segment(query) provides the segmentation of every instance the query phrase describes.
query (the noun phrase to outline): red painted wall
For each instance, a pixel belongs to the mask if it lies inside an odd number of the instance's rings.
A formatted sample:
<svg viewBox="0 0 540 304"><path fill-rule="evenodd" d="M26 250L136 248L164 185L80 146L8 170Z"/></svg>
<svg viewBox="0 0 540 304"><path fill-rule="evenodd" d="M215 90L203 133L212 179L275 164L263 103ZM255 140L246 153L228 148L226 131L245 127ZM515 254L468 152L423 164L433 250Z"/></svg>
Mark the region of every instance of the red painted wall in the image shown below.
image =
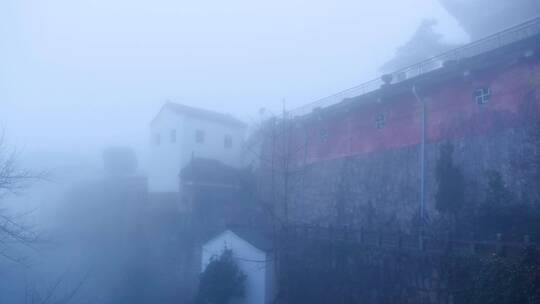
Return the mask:
<svg viewBox="0 0 540 304"><path fill-rule="evenodd" d="M540 114L540 60L516 62L507 66L485 70L466 79L455 79L431 88L425 93L427 109L427 141L432 142L459 137L484 136L504 129L518 127L526 123L528 116ZM421 131L421 106L410 91L388 100L368 102L345 113L325 117L310 123L304 128L307 139L303 136L296 139L308 148L298 156L308 163L329 159L375 152L383 150L400 148L419 144ZM482 87L491 87L491 99L487 104L481 105L477 104L473 97L474 90ZM376 116L382 113L386 116L385 128L376 129Z"/></svg>

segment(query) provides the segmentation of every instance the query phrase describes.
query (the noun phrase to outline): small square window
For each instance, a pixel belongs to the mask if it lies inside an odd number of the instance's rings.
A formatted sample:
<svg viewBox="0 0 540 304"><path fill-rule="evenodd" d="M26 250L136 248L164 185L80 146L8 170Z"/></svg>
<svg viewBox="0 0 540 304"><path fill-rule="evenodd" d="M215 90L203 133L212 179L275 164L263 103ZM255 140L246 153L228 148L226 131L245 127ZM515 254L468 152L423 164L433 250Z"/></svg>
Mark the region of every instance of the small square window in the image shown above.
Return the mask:
<svg viewBox="0 0 540 304"><path fill-rule="evenodd" d="M170 131L170 142L172 143L176 143L177 136L176 132L177 131L173 129L173 130Z"/></svg>
<svg viewBox="0 0 540 304"><path fill-rule="evenodd" d="M226 136L225 134L224 141L224 147L227 148L231 148L233 143L232 136L228 134Z"/></svg>
<svg viewBox="0 0 540 304"><path fill-rule="evenodd" d="M385 127L386 121L386 116L383 114L378 114L375 120L375 125L377 129L381 129Z"/></svg>
<svg viewBox="0 0 540 304"><path fill-rule="evenodd" d="M161 137L159 133L155 133L153 136L153 141L154 145L159 146L161 143Z"/></svg>
<svg viewBox="0 0 540 304"><path fill-rule="evenodd" d="M485 104L489 102L491 97L491 91L489 87L484 87L486 88L480 88L475 90L473 96L473 97L476 103L480 105Z"/></svg>
<svg viewBox="0 0 540 304"><path fill-rule="evenodd" d="M320 130L320 138L322 142L326 142L329 138L328 128L324 128Z"/></svg>
<svg viewBox="0 0 540 304"><path fill-rule="evenodd" d="M196 130L195 135L195 139L196 143L204 143L205 139L205 135L204 131L200 130Z"/></svg>

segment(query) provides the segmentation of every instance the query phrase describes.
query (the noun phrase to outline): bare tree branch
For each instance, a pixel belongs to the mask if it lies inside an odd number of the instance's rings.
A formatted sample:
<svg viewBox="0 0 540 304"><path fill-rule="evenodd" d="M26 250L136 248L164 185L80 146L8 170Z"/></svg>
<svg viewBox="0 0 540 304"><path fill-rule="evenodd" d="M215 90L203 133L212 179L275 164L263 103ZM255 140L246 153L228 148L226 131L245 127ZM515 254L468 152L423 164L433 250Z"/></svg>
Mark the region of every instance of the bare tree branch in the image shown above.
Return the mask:
<svg viewBox="0 0 540 304"><path fill-rule="evenodd" d="M5 133L0 130L0 200L8 195L19 195L33 183L37 181L45 179L47 175L44 171L35 173L20 167L18 162L18 158L20 151L16 149L8 150L5 143ZM20 263L23 259L8 252L10 246L21 245L29 247L38 240L38 235L35 231L35 228L25 223L25 220L32 211L17 215L10 214L6 208L0 208L0 256L12 261Z"/></svg>

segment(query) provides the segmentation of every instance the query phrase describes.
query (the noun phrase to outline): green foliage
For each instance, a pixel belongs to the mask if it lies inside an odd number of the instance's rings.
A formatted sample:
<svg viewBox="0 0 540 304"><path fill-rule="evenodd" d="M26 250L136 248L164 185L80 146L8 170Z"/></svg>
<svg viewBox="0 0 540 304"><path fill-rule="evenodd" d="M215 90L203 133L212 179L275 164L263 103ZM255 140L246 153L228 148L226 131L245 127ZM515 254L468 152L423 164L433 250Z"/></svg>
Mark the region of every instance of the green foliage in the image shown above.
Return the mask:
<svg viewBox="0 0 540 304"><path fill-rule="evenodd" d="M455 304L483 304L540 303L540 265L537 249L527 247L518 259L505 258L494 254L485 258L472 255L466 256L451 256L446 260L442 269L442 275L448 280L447 284Z"/></svg>
<svg viewBox="0 0 540 304"><path fill-rule="evenodd" d="M479 258L472 254L460 255L450 254L442 257L438 272L440 273L441 279L442 282L447 289L447 299L450 295L453 299L453 302L457 304L470 302L472 294L471 290L474 285L474 274L478 272L481 266L481 262Z"/></svg>
<svg viewBox="0 0 540 304"><path fill-rule="evenodd" d="M421 303L421 296L415 283L421 281L430 268L430 261L409 252L366 247L349 242L331 241L320 238L309 240L298 238L293 238L284 243L287 252L282 252L280 256L280 270L278 274L278 281L279 291L276 303L305 303L316 304L339 303Z"/></svg>
<svg viewBox="0 0 540 304"><path fill-rule="evenodd" d="M322 235L312 238L294 237L283 243L286 252L282 252L279 258L278 291L277 303L308 303L312 304L341 303L427 303L482 304L516 303L535 304L540 303L540 266L539 251L533 247L525 248L521 253L513 251L507 256L478 251L474 253L461 250L443 252L438 250L434 251L399 250L387 247L374 247L349 241L326 239Z"/></svg>
<svg viewBox="0 0 540 304"><path fill-rule="evenodd" d="M453 157L454 148L449 142L440 146L440 155L436 165L435 176L436 182L438 187L435 196L436 201L435 206L439 212L445 215L451 215L455 218L463 206L465 197L465 186L464 175L461 168L454 164Z"/></svg>
<svg viewBox="0 0 540 304"><path fill-rule="evenodd" d="M507 187L502 178L501 174L497 171L489 171L487 175L488 177L488 187L486 197L486 204L488 204L497 207L502 207L507 206L512 203L513 198L512 194Z"/></svg>
<svg viewBox="0 0 540 304"><path fill-rule="evenodd" d="M529 187L529 195L532 199L537 201L540 200L540 122L537 122L528 129L528 133L523 145L523 152L518 159L515 166L523 173Z"/></svg>
<svg viewBox="0 0 540 304"><path fill-rule="evenodd" d="M231 250L224 250L222 254L218 257L213 257L203 273L200 275L199 288L196 303L201 304L229 304L232 299L244 297L246 276L239 268L233 258L233 254Z"/></svg>
<svg viewBox="0 0 540 304"><path fill-rule="evenodd" d="M512 218L510 218L512 205L518 203L514 201L512 194L506 186L499 171L488 171L488 185L484 202L481 203L478 208L476 221L477 231L480 235L493 235L497 233L504 233L508 232L507 227Z"/></svg>
<svg viewBox="0 0 540 304"><path fill-rule="evenodd" d="M505 184L501 175L498 171L488 171L487 176L488 181L485 198L475 209L471 219L477 237L484 239L493 237L498 233L508 236L518 237L520 238L524 235L532 233L538 230L538 223L540 218L537 209L532 205L528 205L521 203Z"/></svg>

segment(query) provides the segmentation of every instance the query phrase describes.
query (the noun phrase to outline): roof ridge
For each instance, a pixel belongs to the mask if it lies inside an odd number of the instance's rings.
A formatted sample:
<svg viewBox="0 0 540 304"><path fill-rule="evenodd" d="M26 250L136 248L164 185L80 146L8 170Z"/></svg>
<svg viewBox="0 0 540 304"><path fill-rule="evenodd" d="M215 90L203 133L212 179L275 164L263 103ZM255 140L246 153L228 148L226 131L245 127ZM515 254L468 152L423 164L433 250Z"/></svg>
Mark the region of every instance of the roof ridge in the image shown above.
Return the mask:
<svg viewBox="0 0 540 304"><path fill-rule="evenodd" d="M208 120L224 124L233 125L239 127L245 127L247 123L245 123L231 114L192 106L181 103L166 101L162 108L162 109L167 108L173 112L177 114L183 114L188 116L197 117L204 120Z"/></svg>
<svg viewBox="0 0 540 304"><path fill-rule="evenodd" d="M196 107L182 103L168 101L165 103L173 106L186 107L184 108L200 111L204 111L215 114L224 115L232 117L234 117L233 115L228 112L222 112L205 108L200 107Z"/></svg>

